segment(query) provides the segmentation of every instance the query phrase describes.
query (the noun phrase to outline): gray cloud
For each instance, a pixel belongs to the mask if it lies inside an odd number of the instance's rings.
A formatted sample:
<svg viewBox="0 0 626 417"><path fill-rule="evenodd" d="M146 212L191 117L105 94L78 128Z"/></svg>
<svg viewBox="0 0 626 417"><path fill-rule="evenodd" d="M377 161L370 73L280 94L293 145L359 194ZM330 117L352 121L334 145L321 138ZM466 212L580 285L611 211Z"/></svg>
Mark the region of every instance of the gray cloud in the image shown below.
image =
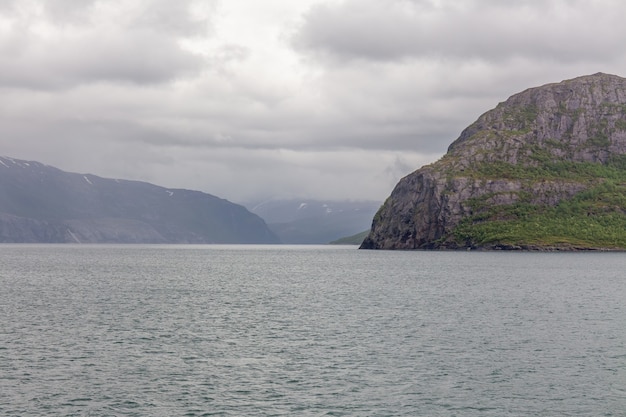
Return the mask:
<svg viewBox="0 0 626 417"><path fill-rule="evenodd" d="M521 57L574 62L583 60L612 59L621 48L620 44L626 33L626 28L621 21L625 7L624 3L608 0L594 2L546 0L511 2L474 0L441 2L396 0L384 2L377 0L347 0L338 4L321 4L310 10L294 41L296 47L318 53L334 59L360 59L384 61L413 58L450 59L461 60L473 59L504 60Z"/></svg>
<svg viewBox="0 0 626 417"><path fill-rule="evenodd" d="M135 7L124 7L124 2L108 2L104 8L100 2L65 0L49 0L42 4L42 8L35 7L18 12L12 7L11 23L0 38L0 86L40 89L70 88L77 85L96 82L127 82L141 84L160 83L191 74L201 69L204 60L180 47L179 36L198 34L210 28L208 22L199 20L192 16L189 1L175 2L160 1L132 3Z"/></svg>
<svg viewBox="0 0 626 417"><path fill-rule="evenodd" d="M212 27L204 19L194 16L192 12L193 1L189 0L179 0L175 1L167 0L152 0L145 5L137 15L132 24L151 31L162 33L167 33L178 36L186 36L203 35L212 31ZM209 7L213 12L216 9L215 0L203 1L203 5Z"/></svg>
<svg viewBox="0 0 626 417"><path fill-rule="evenodd" d="M24 45L24 51L18 56L4 53L0 59L0 84L13 87L17 86L37 89L58 88L66 88L92 82L107 82L158 83L199 70L201 63L199 59L183 51L172 41L148 34L139 33L127 38L120 34L112 34L108 36L95 38L85 37L66 42L51 42L44 45ZM50 50L54 50L54 54L50 54Z"/></svg>
<svg viewBox="0 0 626 417"><path fill-rule="evenodd" d="M347 0L334 3L321 3L309 9L291 39L292 46L325 70L319 82L332 105L340 105L353 120L348 124L353 135L344 142L367 147L370 142L389 149L431 152L443 151L462 129L482 113L522 89L598 71L619 73L626 62L626 55L619 44L626 35L626 28L620 21L626 5L613 0L601 0L594 2L556 0L508 2L486 0L442 1L414 0Z"/></svg>
<svg viewBox="0 0 626 417"><path fill-rule="evenodd" d="M465 126L509 96L529 87L600 71L626 75L626 60L620 44L626 30L619 21L626 7L616 0L579 1L421 0L323 0L286 18L266 10L262 20L248 14L249 4L244 0L215 1L123 0L114 1L38 0L30 2L0 1L0 153L18 158L38 160L68 170L105 176L149 181L169 187L195 188L237 201L274 196L384 199L400 177L440 157ZM287 0L282 11L296 8Z"/></svg>

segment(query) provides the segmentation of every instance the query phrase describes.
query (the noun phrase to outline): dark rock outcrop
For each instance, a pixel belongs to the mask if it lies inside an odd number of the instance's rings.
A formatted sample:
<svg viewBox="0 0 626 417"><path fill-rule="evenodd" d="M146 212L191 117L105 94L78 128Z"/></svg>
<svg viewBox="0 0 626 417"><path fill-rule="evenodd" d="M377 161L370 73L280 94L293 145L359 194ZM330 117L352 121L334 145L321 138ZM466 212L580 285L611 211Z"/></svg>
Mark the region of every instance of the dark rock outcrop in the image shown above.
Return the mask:
<svg viewBox="0 0 626 417"><path fill-rule="evenodd" d="M599 73L530 89L515 95L484 114L462 132L459 138L451 144L446 155L438 161L420 169L402 179L374 218L371 230L361 247L368 249L417 249L529 247L540 248L543 241L529 242L512 234L506 238L494 235L480 238L459 232L461 225L465 230L478 224L485 230L485 222L508 221L507 225L519 224L521 204L539 216L566 201L605 182L602 171L623 172L626 150L626 78ZM626 207L606 204L601 208L623 216ZM616 176L613 192L620 194L624 189ZM569 247L568 236L558 237L565 247ZM583 247L590 245L579 239Z"/></svg>
<svg viewBox="0 0 626 417"><path fill-rule="evenodd" d="M88 175L70 173L36 162L0 157L0 242L11 243L249 243L279 243L278 239L268 228L264 221L241 206L202 192L180 189L169 189L143 182L109 179Z"/></svg>

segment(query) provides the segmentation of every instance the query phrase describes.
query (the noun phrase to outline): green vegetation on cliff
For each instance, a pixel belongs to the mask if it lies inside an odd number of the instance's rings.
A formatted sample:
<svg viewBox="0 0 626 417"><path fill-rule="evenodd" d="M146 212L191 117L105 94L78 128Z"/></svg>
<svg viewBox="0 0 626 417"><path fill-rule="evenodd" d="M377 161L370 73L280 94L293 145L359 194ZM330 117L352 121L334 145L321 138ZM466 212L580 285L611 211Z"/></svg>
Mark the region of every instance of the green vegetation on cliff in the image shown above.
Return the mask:
<svg viewBox="0 0 626 417"><path fill-rule="evenodd" d="M454 230L454 236L459 246L478 247L503 245L513 247L560 247L583 248L626 248L626 214L623 209L626 205L626 184L606 181L577 195L572 200L564 200L555 206L534 205L526 202L519 202L511 205L495 206L479 214L465 218Z"/></svg>
<svg viewBox="0 0 626 417"><path fill-rule="evenodd" d="M334 241L330 242L330 244L335 245L360 245L369 233L369 230L365 230L367 231L364 231L354 235L341 238Z"/></svg>
<svg viewBox="0 0 626 417"><path fill-rule="evenodd" d="M516 192L516 202L509 205L489 205L491 195L485 194L467 200L474 214L464 218L453 231L453 238L459 246L476 247L509 247L532 248L544 247L626 249L626 155L613 155L604 163L561 161L553 161L548 158L541 159L531 154L531 158L542 160L542 164L534 166L496 162L480 164L466 174L483 179L503 179L520 180L524 184L523 191ZM531 203L532 192L538 182L556 180L586 185L585 190L578 193L570 199L562 199L555 206Z"/></svg>

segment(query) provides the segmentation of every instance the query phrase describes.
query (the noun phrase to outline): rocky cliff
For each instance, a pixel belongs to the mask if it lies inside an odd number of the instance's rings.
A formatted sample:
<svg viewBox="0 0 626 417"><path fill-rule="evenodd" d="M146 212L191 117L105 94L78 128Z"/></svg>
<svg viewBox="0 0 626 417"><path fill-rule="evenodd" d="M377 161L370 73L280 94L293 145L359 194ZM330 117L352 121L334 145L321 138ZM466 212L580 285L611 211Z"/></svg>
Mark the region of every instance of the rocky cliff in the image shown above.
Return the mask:
<svg viewBox="0 0 626 417"><path fill-rule="evenodd" d="M143 182L109 179L87 174L70 173L36 162L0 157L0 242L29 243L201 243L278 243L278 239L268 228L264 221L241 206L209 194L190 190L165 188Z"/></svg>
<svg viewBox="0 0 626 417"><path fill-rule="evenodd" d="M410 174L401 180L374 218L371 231L360 247L368 249L453 249L461 248L510 249L554 249L626 248L626 78L599 73L526 90L513 96L481 116L454 141L443 158Z"/></svg>

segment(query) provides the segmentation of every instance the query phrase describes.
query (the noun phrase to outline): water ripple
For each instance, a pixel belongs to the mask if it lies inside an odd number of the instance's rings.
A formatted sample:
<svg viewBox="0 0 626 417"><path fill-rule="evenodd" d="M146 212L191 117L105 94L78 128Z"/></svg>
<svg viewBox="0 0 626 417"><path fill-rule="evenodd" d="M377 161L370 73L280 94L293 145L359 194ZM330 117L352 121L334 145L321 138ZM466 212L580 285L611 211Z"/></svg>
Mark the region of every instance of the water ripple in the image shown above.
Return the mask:
<svg viewBox="0 0 626 417"><path fill-rule="evenodd" d="M625 416L626 404L626 283L623 277L626 261L622 254L504 254L404 252L366 252L337 248L166 246L37 246L4 245L0 262L0 411L1 415L152 416L231 416L254 415L281 416L451 416L586 415Z"/></svg>

